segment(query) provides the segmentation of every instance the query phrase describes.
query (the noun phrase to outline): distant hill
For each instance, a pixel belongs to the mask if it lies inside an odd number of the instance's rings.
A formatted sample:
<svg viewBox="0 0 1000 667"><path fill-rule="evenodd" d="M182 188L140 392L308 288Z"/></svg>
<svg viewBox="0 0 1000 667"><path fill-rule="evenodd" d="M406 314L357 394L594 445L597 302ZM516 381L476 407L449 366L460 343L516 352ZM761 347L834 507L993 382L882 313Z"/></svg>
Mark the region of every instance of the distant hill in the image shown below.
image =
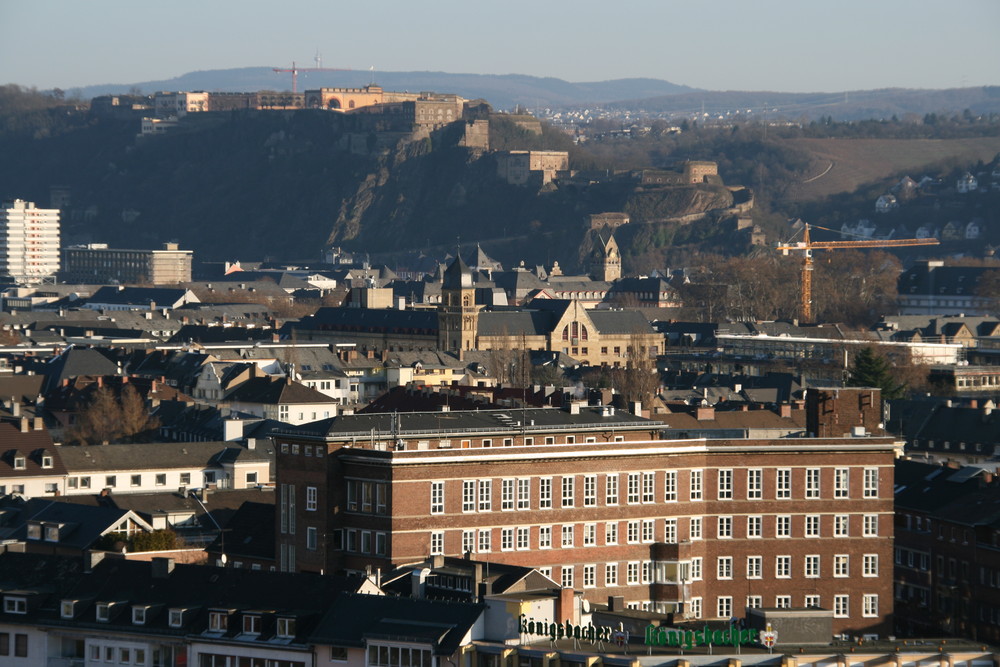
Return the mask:
<svg viewBox="0 0 1000 667"><path fill-rule="evenodd" d="M502 110L519 104L530 108L578 106L592 104L604 104L619 99L657 97L698 90L662 80L637 78L585 83L572 83L556 78L544 78L518 74L488 75L436 72L371 72L367 71L307 72L300 71L298 78L299 91L324 87L359 87L374 82L388 90L427 91L454 93L470 99L483 98ZM146 94L158 91L226 91L291 90L291 73L275 73L267 67L196 71L172 79L124 84L105 84L70 90L84 99L106 94L121 94L136 89Z"/></svg>

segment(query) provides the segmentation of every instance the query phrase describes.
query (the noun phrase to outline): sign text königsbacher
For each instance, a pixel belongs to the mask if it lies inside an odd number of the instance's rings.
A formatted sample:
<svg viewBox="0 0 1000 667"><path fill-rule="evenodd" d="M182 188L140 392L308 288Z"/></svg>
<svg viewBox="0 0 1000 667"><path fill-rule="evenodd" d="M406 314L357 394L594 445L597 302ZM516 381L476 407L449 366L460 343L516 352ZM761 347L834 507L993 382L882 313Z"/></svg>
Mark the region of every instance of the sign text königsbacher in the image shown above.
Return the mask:
<svg viewBox="0 0 1000 667"><path fill-rule="evenodd" d="M685 648L710 644L739 646L759 643L758 630L733 628L722 630L712 630L707 625L701 630L689 631L649 624L645 629L645 645L652 646L673 646Z"/></svg>
<svg viewBox="0 0 1000 667"><path fill-rule="evenodd" d="M527 634L545 636L553 640L565 638L571 638L584 640L596 643L602 641L607 642L611 641L614 629L610 627L589 625L585 626L576 625L568 621L563 624L540 621L536 621L521 614L519 618L519 629L521 634Z"/></svg>

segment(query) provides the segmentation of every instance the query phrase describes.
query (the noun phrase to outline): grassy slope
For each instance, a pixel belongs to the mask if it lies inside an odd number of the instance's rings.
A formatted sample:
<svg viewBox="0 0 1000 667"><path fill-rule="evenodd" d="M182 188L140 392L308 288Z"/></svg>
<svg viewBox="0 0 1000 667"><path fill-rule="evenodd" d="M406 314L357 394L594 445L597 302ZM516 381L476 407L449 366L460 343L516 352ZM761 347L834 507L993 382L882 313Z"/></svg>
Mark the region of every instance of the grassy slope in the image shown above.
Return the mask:
<svg viewBox="0 0 1000 667"><path fill-rule="evenodd" d="M909 172L910 176L918 180L923 174L922 169L928 165L954 159L973 165L977 160L990 161L1000 150L1000 137L941 140L843 139L802 139L784 140L791 146L809 151L814 157L811 173L803 175L805 180L822 173L833 162L833 168L820 178L797 186L789 194L789 199L801 201L817 199L837 193L852 191L865 184L875 182L900 172Z"/></svg>

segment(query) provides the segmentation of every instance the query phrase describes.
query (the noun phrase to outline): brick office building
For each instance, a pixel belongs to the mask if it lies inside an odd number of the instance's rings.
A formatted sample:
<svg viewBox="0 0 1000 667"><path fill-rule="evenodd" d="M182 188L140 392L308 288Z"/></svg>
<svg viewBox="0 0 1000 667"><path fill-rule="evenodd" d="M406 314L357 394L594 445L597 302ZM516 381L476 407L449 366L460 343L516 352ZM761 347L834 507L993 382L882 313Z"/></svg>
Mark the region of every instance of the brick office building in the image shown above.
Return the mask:
<svg viewBox="0 0 1000 667"><path fill-rule="evenodd" d="M872 390L839 390L836 400L811 401L814 410L842 412L837 437L705 440L661 440L662 423L601 407L544 408L458 412L347 415L302 426L277 436L278 550L281 569L337 572L418 561L436 553L457 557L471 552L478 559L535 567L594 601L622 595L628 604L695 619L742 617L746 606L821 607L834 611L834 632L886 634L892 609L893 462L897 445L890 437L861 436L849 420L871 415ZM877 423L867 423L867 433L877 432Z"/></svg>

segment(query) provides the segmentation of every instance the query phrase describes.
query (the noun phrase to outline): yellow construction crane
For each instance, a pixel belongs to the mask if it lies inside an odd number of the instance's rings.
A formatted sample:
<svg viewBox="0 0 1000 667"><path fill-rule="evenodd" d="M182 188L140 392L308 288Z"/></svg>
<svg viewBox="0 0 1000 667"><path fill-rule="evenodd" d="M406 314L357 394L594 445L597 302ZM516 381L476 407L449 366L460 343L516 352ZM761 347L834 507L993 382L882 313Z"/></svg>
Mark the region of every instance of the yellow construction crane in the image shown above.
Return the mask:
<svg viewBox="0 0 1000 667"><path fill-rule="evenodd" d="M934 238L920 238L877 240L871 239L852 241L811 241L809 231L810 225L805 223L802 240L797 242L778 243L777 248L784 255L788 255L789 251L801 251L803 255L801 274L800 319L803 323L812 322L812 275L813 265L812 254L813 250L857 249L862 248L883 248L913 246L927 246L938 245L939 241ZM813 226L819 229L834 231L823 227Z"/></svg>

